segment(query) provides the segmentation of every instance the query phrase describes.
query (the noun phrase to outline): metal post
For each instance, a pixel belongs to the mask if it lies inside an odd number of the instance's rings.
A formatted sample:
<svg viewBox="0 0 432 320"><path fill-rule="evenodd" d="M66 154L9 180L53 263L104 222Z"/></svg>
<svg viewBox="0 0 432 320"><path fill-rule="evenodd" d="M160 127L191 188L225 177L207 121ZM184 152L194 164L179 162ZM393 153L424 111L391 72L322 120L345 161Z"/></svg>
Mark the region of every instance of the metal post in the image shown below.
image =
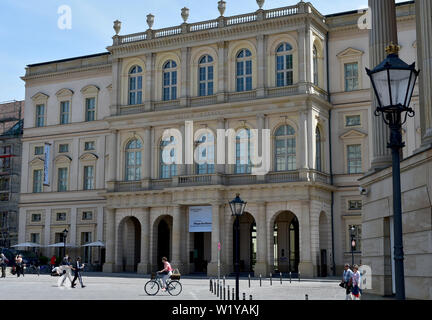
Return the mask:
<svg viewBox="0 0 432 320"><path fill-rule="evenodd" d="M235 221L235 228L236 232L235 239L235 255L236 259L235 263L236 275L236 300L240 300L239 297L239 278L240 274L239 261L239 217L237 214Z"/></svg>
<svg viewBox="0 0 432 320"><path fill-rule="evenodd" d="M220 285L220 300L223 300L222 287L222 285Z"/></svg>
<svg viewBox="0 0 432 320"><path fill-rule="evenodd" d="M251 277L249 273L248 278L248 285L250 289L251 286Z"/></svg>
<svg viewBox="0 0 432 320"><path fill-rule="evenodd" d="M210 277L210 292L213 292L213 289L212 280Z"/></svg>
<svg viewBox="0 0 432 320"><path fill-rule="evenodd" d="M230 300L230 288L228 284L227 289L227 300Z"/></svg>
<svg viewBox="0 0 432 320"><path fill-rule="evenodd" d="M402 141L401 130L401 121L399 116L397 121L390 126L391 131L391 135L389 147L392 149L392 161L393 195L393 207L394 211L393 215L394 227L394 249L395 271L396 299L401 300L405 300L404 266L403 238L402 221L401 192L400 161L400 151L404 144Z"/></svg>
<svg viewBox="0 0 432 320"><path fill-rule="evenodd" d="M293 273L289 272L290 282L291 284L292 278L292 274Z"/></svg>
<svg viewBox="0 0 432 320"><path fill-rule="evenodd" d="M308 294L305 295L305 300L308 300Z"/></svg>
<svg viewBox="0 0 432 320"><path fill-rule="evenodd" d="M270 273L270 284L272 287L272 273Z"/></svg>
<svg viewBox="0 0 432 320"><path fill-rule="evenodd" d="M219 297L219 286L220 285L216 284L216 296Z"/></svg>
<svg viewBox="0 0 432 320"><path fill-rule="evenodd" d="M235 300L235 290L236 289L232 288L232 300Z"/></svg>
<svg viewBox="0 0 432 320"><path fill-rule="evenodd" d="M223 276L223 285L225 288L225 284L226 278L227 277Z"/></svg>
<svg viewBox="0 0 432 320"><path fill-rule="evenodd" d="M280 272L280 283L282 286L282 272Z"/></svg>
<svg viewBox="0 0 432 320"><path fill-rule="evenodd" d="M252 297L252 295L250 295L249 298L249 300L253 300Z"/></svg>
<svg viewBox="0 0 432 320"><path fill-rule="evenodd" d="M223 300L226 300L226 288L224 285L223 290Z"/></svg>
<svg viewBox="0 0 432 320"><path fill-rule="evenodd" d="M301 274L302 273L298 272L298 279L299 283L301 279Z"/></svg>
<svg viewBox="0 0 432 320"><path fill-rule="evenodd" d="M243 293L243 300L246 300L246 295L247 294Z"/></svg>
<svg viewBox="0 0 432 320"><path fill-rule="evenodd" d="M352 244L354 239L354 235L352 233L351 235L351 248L352 262L352 266L354 266L354 248Z"/></svg>
<svg viewBox="0 0 432 320"><path fill-rule="evenodd" d="M262 276L260 273L259 277L260 281L260 288L262 285Z"/></svg>

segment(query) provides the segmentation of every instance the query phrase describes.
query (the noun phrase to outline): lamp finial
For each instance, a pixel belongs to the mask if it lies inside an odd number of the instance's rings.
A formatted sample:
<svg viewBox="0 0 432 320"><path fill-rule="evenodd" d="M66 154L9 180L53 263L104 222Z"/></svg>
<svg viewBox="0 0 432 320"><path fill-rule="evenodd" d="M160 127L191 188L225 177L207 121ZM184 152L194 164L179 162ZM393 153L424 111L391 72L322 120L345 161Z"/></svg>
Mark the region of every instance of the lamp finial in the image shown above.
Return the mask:
<svg viewBox="0 0 432 320"><path fill-rule="evenodd" d="M387 54L396 54L396 56L399 52L401 47L400 46L395 44L392 41L389 46L387 46L385 50Z"/></svg>

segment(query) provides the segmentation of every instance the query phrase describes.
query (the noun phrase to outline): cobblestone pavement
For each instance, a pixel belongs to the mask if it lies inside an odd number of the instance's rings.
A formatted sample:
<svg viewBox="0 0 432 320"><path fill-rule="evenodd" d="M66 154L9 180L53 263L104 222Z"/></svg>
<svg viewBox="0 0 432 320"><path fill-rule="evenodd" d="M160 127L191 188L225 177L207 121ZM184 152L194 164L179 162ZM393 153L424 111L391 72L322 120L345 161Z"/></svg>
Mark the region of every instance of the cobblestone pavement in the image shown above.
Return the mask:
<svg viewBox="0 0 432 320"><path fill-rule="evenodd" d="M171 300L221 300L209 291L209 280L204 278L182 277L181 282L184 289L179 296L173 297L166 293L159 292L156 296L148 296L144 290L144 284L148 281L148 277L128 274L95 274L89 273L82 276L86 288L81 288L78 282L76 288L58 287L57 283L60 278L47 275L35 275L29 274L19 278L9 275L5 278L0 279L0 300L12 300L16 299L33 300L158 300L162 299ZM279 279L274 278L271 286L269 279L263 279L261 288L258 279L251 280L251 288L249 288L247 279L240 279L240 292L241 300L244 292L248 300L251 294L254 300L305 300L306 293L309 300L345 300L345 291L338 286L339 280L303 280L299 282L293 279L292 284L285 278L281 284ZM235 279L229 277L225 284L230 287L230 292L235 286Z"/></svg>

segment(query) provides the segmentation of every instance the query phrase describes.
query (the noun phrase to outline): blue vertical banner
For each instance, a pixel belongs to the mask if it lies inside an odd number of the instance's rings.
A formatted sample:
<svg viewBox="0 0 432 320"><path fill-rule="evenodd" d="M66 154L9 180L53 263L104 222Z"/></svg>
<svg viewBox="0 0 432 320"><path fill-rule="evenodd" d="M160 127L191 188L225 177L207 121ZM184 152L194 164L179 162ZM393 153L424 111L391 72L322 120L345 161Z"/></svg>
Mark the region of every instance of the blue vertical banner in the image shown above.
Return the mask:
<svg viewBox="0 0 432 320"><path fill-rule="evenodd" d="M43 182L44 186L50 186L50 179L49 175L50 171L50 158L51 144L47 143L45 143L44 150L44 177Z"/></svg>

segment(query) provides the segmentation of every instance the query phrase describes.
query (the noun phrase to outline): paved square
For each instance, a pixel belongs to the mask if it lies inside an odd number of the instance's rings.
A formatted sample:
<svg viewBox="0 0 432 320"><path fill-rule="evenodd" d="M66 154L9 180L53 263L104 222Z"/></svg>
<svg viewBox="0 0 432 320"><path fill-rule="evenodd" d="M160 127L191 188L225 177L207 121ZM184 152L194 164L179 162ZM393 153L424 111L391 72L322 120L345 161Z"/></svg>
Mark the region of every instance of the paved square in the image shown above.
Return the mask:
<svg viewBox="0 0 432 320"><path fill-rule="evenodd" d="M8 274L7 278L0 280L0 300L7 300L89 300L159 300L163 299L170 300L221 300L209 291L209 280L189 277L180 279L184 290L179 296L173 297L166 293L159 292L157 296L148 296L144 290L144 285L149 279L140 275L121 274L84 273L83 280L86 287L82 289L78 283L75 289L56 286L59 278L48 275L38 275L28 274L19 278ZM290 285L289 280L284 279L282 284L275 278L271 287L268 279L263 279L261 288L257 279L251 280L251 288L249 288L247 279L240 279L240 292L241 300L244 292L247 298L252 295L254 300L304 300L307 293L310 300L345 300L345 291L338 286L339 280L303 280L299 282L294 279ZM226 286L230 286L230 292L235 286L235 279L231 278L226 280Z"/></svg>

